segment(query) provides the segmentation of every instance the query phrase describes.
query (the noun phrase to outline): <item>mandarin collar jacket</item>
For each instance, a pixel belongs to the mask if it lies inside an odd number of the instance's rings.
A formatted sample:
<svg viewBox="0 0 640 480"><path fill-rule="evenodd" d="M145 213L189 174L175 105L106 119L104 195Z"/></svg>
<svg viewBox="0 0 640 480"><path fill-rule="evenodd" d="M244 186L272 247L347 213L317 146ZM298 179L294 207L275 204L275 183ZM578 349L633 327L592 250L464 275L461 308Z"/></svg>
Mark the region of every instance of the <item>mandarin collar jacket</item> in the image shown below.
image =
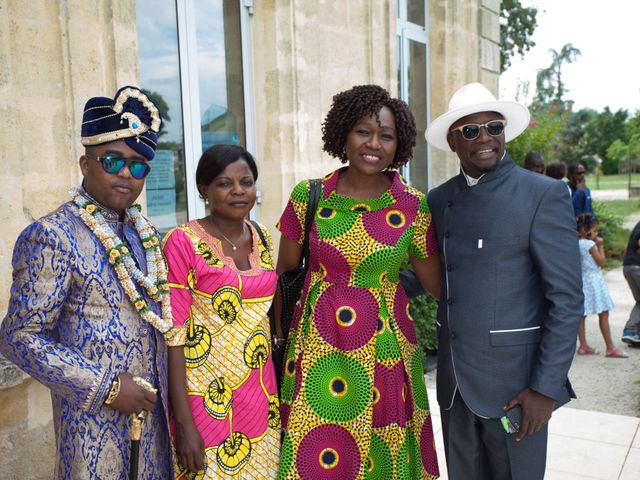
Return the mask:
<svg viewBox="0 0 640 480"><path fill-rule="evenodd" d="M431 209L440 251L443 288L437 317L439 342L437 379L438 401L444 409L450 408L457 389L470 408L480 416L498 418L502 415L502 407L524 388L529 387L556 400L559 405L568 401L567 375L574 353L578 323L582 315L583 302L578 241L572 207L563 182L521 169L506 154L496 168L483 176L475 186L468 186L462 173L429 192L428 203Z"/></svg>

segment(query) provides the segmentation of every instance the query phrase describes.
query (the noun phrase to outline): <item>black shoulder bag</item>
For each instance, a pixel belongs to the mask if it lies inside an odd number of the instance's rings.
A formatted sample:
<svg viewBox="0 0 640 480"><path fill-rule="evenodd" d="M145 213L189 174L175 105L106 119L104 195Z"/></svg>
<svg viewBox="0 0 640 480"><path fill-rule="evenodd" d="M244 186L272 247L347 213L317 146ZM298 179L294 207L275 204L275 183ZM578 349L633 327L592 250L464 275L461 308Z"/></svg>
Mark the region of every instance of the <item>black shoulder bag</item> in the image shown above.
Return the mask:
<svg viewBox="0 0 640 480"><path fill-rule="evenodd" d="M284 366L284 359L287 348L287 341L296 303L300 299L304 282L309 265L309 234L317 208L321 191L321 179L310 179L310 185L309 202L307 206L305 218L303 243L302 252L298 265L294 268L284 272L278 277L278 286L280 291L281 307L280 323L285 341L285 345L277 349L274 347L272 355L275 368L278 387L280 389Z"/></svg>

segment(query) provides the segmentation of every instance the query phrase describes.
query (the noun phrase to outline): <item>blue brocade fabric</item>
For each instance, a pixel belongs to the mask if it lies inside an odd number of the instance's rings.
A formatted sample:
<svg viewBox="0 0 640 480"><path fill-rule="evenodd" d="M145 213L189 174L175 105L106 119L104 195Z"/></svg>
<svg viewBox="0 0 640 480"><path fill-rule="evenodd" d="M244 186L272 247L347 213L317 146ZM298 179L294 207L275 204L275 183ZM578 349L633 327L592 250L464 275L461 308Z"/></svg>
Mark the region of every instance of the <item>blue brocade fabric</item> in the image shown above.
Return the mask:
<svg viewBox="0 0 640 480"><path fill-rule="evenodd" d="M158 402L144 423L140 444L139 479L172 479L172 463L167 421L168 392L166 347L161 335L139 316L124 292L114 270L105 257L105 249L77 215L77 206L68 202L54 212L29 225L18 238L13 253L13 280L8 311L0 329L0 352L26 372L51 389L57 454L54 478L64 479L128 479L130 451L129 431L130 421L127 416L103 404L115 375L125 371L145 378L159 388ZM123 241L128 244L139 267L145 272L146 264L143 248L133 224L121 224ZM118 229L116 213L107 217L114 229ZM148 302L157 312L160 308L144 294Z"/></svg>

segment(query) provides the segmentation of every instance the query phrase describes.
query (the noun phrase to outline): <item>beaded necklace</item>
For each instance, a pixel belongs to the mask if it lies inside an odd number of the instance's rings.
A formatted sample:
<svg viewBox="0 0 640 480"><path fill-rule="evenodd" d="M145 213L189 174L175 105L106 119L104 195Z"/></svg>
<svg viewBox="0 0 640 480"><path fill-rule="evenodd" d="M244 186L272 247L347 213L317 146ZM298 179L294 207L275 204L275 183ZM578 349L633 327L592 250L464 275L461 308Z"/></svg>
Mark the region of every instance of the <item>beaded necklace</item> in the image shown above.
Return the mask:
<svg viewBox="0 0 640 480"><path fill-rule="evenodd" d="M79 216L106 249L106 255L110 264L114 266L119 280L127 296L142 318L166 336L168 335L173 326L173 321L170 304L169 287L167 280L167 268L160 247L160 240L151 225L140 212L140 206L136 204L125 209L126 217L134 222L135 228L140 238L145 251L148 274L146 275L137 267L130 251L107 222L99 205L83 196L80 188L76 187L69 191L74 203L78 208ZM161 303L162 317L151 310L146 300L138 292L133 281L134 279L149 295L152 299Z"/></svg>

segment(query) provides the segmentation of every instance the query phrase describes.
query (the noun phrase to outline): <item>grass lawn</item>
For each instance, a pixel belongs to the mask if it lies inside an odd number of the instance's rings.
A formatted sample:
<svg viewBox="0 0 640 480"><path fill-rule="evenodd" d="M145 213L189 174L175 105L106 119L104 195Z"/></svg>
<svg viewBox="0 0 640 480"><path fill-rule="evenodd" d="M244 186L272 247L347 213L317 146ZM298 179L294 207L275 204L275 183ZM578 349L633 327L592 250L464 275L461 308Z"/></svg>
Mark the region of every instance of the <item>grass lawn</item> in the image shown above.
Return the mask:
<svg viewBox="0 0 640 480"><path fill-rule="evenodd" d="M627 189L629 184L629 177L627 174L613 175L600 175L597 179L595 175L592 174L587 176L586 182L588 187L592 190L596 190L623 189ZM631 186L640 186L640 173L636 173L631 175Z"/></svg>
<svg viewBox="0 0 640 480"><path fill-rule="evenodd" d="M640 213L640 199L629 199L627 200L605 200L597 201L595 202L605 204L608 210L615 214L625 218L632 214Z"/></svg>

